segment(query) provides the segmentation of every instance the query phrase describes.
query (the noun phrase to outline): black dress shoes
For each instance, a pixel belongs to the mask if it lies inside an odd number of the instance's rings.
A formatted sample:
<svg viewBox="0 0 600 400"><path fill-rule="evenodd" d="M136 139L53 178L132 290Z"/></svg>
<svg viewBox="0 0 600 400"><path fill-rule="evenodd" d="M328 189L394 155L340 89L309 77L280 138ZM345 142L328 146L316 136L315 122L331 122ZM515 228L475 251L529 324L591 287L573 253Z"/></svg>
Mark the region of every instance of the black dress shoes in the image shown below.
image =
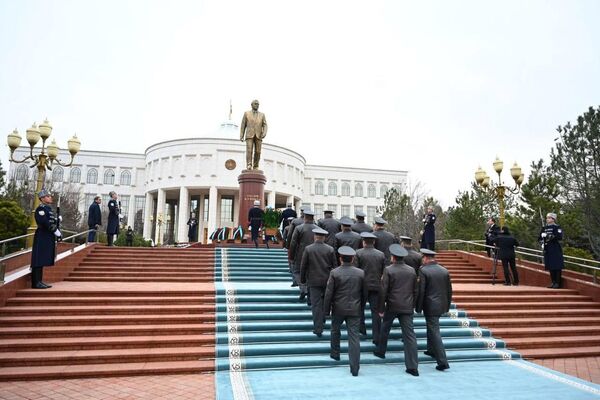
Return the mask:
<svg viewBox="0 0 600 400"><path fill-rule="evenodd" d="M506 282L502 285L507 286L511 286L511 283L510 282Z"/></svg>
<svg viewBox="0 0 600 400"><path fill-rule="evenodd" d="M435 355L431 352L427 350L423 352L425 353L424 354L431 357L435 357Z"/></svg>
<svg viewBox="0 0 600 400"><path fill-rule="evenodd" d="M40 282L37 283L33 285L32 286L33 289L45 289L49 288L45 285L44 285Z"/></svg>
<svg viewBox="0 0 600 400"><path fill-rule="evenodd" d="M438 365L434 368L439 371L443 371L450 368L449 365L445 364L447 365Z"/></svg>
<svg viewBox="0 0 600 400"><path fill-rule="evenodd" d="M358 371L353 371L351 370L352 377L353 375L354 377L358 376Z"/></svg>
<svg viewBox="0 0 600 400"><path fill-rule="evenodd" d="M415 376L419 376L419 374L418 370L414 369L406 369L406 371L405 372L411 375Z"/></svg>
<svg viewBox="0 0 600 400"><path fill-rule="evenodd" d="M386 357L385 358L385 353L377 352L379 351L374 351L373 354L374 355L379 358L381 359L385 359Z"/></svg>
<svg viewBox="0 0 600 400"><path fill-rule="evenodd" d="M299 296L299 301L301 301L301 302L305 300L306 296L306 293L305 292L301 292Z"/></svg>
<svg viewBox="0 0 600 400"><path fill-rule="evenodd" d="M318 332L313 330L313 335L314 333L317 337L321 338L322 336L322 332Z"/></svg>
<svg viewBox="0 0 600 400"><path fill-rule="evenodd" d="M291 287L297 287L298 285L298 284L294 282L294 283L291 284Z"/></svg>
<svg viewBox="0 0 600 400"><path fill-rule="evenodd" d="M39 282L47 288L51 288L53 286L48 284L47 284L43 282Z"/></svg>
<svg viewBox="0 0 600 400"><path fill-rule="evenodd" d="M331 358L336 361L340 361L340 356L338 355L330 354L330 358Z"/></svg>

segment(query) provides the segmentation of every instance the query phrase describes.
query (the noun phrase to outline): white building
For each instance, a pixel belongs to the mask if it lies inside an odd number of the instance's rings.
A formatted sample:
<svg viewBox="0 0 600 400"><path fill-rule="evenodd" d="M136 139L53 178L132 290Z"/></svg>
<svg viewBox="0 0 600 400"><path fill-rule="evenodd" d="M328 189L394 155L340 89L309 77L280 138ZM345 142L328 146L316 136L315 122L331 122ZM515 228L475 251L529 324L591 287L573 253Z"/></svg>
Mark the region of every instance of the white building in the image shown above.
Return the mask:
<svg viewBox="0 0 600 400"><path fill-rule="evenodd" d="M247 221L238 221L238 177L245 165L245 144L239 141L239 126L229 119L220 128L214 136L171 140L154 144L141 153L130 153L83 150L78 153L73 166L66 168L55 166L51 172L54 185L68 183L81 193L80 211L87 217L87 210L95 195L102 194L104 208L108 201L108 193L113 190L118 193L126 223L148 238L158 239L156 213L162 213L166 223L161 230L162 242L187 241L187 222L191 212L195 211L200 224L199 241L206 242L209 234L219 227L245 225ZM367 213L367 222L372 222L378 206L382 206L385 192L392 187L405 187L407 171L312 165L308 165L302 155L289 149L263 142L260 166L267 178L265 189L265 205L281 209L291 202L297 208L306 204L316 212L316 218L321 218L325 209L332 209L337 217L353 215L359 210ZM32 170L27 165L10 163L8 176L19 180L31 179ZM29 147L19 147L15 152L15 158L19 159L29 154ZM62 149L58 159L69 160L69 154Z"/></svg>

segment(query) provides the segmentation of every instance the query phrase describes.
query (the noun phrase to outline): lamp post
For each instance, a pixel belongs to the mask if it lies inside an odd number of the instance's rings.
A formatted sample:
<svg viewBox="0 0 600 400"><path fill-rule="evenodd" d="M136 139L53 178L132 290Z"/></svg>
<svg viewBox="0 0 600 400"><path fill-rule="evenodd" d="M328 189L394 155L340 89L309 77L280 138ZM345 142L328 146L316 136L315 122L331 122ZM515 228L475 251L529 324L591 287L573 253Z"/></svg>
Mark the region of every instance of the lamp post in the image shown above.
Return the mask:
<svg viewBox="0 0 600 400"><path fill-rule="evenodd" d="M493 163L493 167L498 176L498 183L493 182L484 170L480 166L475 173L475 179L478 185L482 187L487 193L494 193L497 199L499 207L500 228L504 226L505 218L504 219L505 198L509 193L514 194L519 193L521 185L524 180L524 175L515 161L514 165L510 168L511 175L515 183L514 187L505 186L501 176L504 164L497 156Z"/></svg>
<svg viewBox="0 0 600 400"><path fill-rule="evenodd" d="M75 155L80 151L81 143L75 134L69 141L68 139L68 150L71 156L69 163L63 163L58 158L59 148L54 140L50 144L46 146L46 141L50 136L52 132L52 128L47 119L38 126L34 123L26 132L26 138L30 147L30 154L19 161L14 158L14 152L20 145L22 139L16 129L7 136L7 143L10 149L10 161L16 163L22 163L31 162L30 168L37 168L38 172L34 197L34 203L31 215L30 227L28 229L28 233L33 233L36 229L35 217L34 213L40 202L37 195L44 187L46 169L51 170L54 163L66 167L72 166ZM42 140L42 147L40 154L34 154L34 148L41 138ZM28 236L27 241L27 247L31 247L33 240L32 236Z"/></svg>

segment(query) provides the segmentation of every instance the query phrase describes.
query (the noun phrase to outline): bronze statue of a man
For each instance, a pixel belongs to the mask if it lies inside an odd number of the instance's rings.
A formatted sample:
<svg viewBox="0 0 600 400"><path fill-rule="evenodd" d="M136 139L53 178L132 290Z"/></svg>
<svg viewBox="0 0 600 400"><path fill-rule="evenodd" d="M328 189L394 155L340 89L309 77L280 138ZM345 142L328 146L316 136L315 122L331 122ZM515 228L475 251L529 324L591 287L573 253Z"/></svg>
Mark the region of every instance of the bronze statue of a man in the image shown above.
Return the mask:
<svg viewBox="0 0 600 400"><path fill-rule="evenodd" d="M267 130L267 123L264 113L258 112L259 104L259 100L253 100L251 104L252 110L244 112L240 132L240 141L246 141L246 165L248 170L259 168L259 163L262 144L262 139L266 136Z"/></svg>

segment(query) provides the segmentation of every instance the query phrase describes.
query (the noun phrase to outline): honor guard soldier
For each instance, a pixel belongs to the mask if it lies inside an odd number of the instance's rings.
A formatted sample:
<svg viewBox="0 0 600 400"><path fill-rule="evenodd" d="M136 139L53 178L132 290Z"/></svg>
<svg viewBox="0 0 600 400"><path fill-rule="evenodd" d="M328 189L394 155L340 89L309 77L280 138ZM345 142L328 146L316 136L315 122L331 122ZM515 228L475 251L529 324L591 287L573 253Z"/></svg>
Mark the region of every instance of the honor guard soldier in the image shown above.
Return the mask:
<svg viewBox="0 0 600 400"><path fill-rule="evenodd" d="M344 246L348 246L356 250L361 247L361 237L358 233L354 232L351 228L353 221L348 217L342 217L340 221L342 231L336 234L335 237L334 247L336 250L340 247Z"/></svg>
<svg viewBox="0 0 600 400"><path fill-rule="evenodd" d="M380 358L385 358L389 334L394 320L398 318L400 324L404 349L406 373L419 377L418 368L418 350L415 332L414 333L413 317L418 288L417 283L417 277L416 270L402 261L408 255L408 251L399 244L392 244L389 249L392 257L392 264L385 268L381 281L381 289L379 303L380 307L379 315L384 318L378 348L373 354Z"/></svg>
<svg viewBox="0 0 600 400"><path fill-rule="evenodd" d="M338 250L341 260L341 266L332 270L328 279L324 302L325 316L332 315L331 328L331 344L330 357L336 361L340 361L340 341L341 335L340 330L341 324L345 321L348 334L348 352L351 375L358 376L360 364L360 336L359 332L360 318L364 308L367 292L363 271L353 265L353 259L356 253L354 249L343 245Z"/></svg>
<svg viewBox="0 0 600 400"><path fill-rule="evenodd" d="M123 217L120 213L120 209L117 200L118 197L116 192L112 191L109 194L110 199L108 202L108 207L109 211L107 223L107 242L108 246L113 246L114 236L119 234L119 219Z"/></svg>
<svg viewBox="0 0 600 400"><path fill-rule="evenodd" d="M557 219L557 215L554 213L548 213L546 217L546 224L542 229L538 239L542 242L543 246L544 260L545 269L549 271L552 283L548 288L552 288L557 289L561 287L561 273L564 266L564 258L562 248L560 242L563 238L563 229L556 223Z"/></svg>
<svg viewBox="0 0 600 400"><path fill-rule="evenodd" d="M101 199L101 195L97 195L92 203L89 207L88 214L88 228L91 230L88 233L88 242L95 242L98 228L102 225L102 220L100 207Z"/></svg>
<svg viewBox="0 0 600 400"><path fill-rule="evenodd" d="M286 208L281 214L279 223L282 224L282 229L285 229L287 227L291 220L297 217L297 215L296 211L292 208L292 204L288 203ZM285 237L284 235L284 239L285 241Z"/></svg>
<svg viewBox="0 0 600 400"><path fill-rule="evenodd" d="M426 248L433 251L435 248L435 225L436 217L433 211L433 207L428 205L427 210L427 214L425 214L422 220L423 224L422 236L421 243L421 247Z"/></svg>
<svg viewBox="0 0 600 400"><path fill-rule="evenodd" d="M335 246L335 235L341 231L341 226L339 221L333 218L333 211L325 210L324 213L324 218L319 220L317 224L319 227L327 231L328 235L326 239L327 244L333 247Z"/></svg>
<svg viewBox="0 0 600 400"><path fill-rule="evenodd" d="M385 254L386 260L386 265L390 265L390 256L389 247L391 244L398 243L397 239L392 233L385 231L384 225L387 223L383 218L375 217L375 228L373 233L377 238L375 242L375 248L381 251Z"/></svg>
<svg viewBox="0 0 600 400"><path fill-rule="evenodd" d="M328 278L331 270L337 266L337 261L334 248L325 243L325 239L328 234L327 230L317 227L312 230L314 237L314 243L305 248L302 258L300 272L301 278L301 283L309 287L309 291L313 321L313 333L320 337L322 336L324 322L323 305L323 301Z"/></svg>
<svg viewBox="0 0 600 400"><path fill-rule="evenodd" d="M53 213L50 206L53 200L52 195L44 189L37 194L41 202L35 211L35 219L37 226L33 240L31 259L31 283L33 289L46 289L52 287L42 281L43 275L43 268L47 266L53 266L55 262L56 250L55 244L57 239L61 237L61 233L57 226L59 222Z"/></svg>
<svg viewBox="0 0 600 400"><path fill-rule="evenodd" d="M490 217L487 223L488 227L485 233L485 242L486 246L491 246L486 248L486 253L490 258L494 249L490 248L494 246L494 240L500 233L500 226L496 225L496 221L494 217Z"/></svg>
<svg viewBox="0 0 600 400"><path fill-rule="evenodd" d="M407 236L400 236L400 242L401 246L407 249L408 255L404 257L403 261L408 265L414 268L417 275L422 264L422 257L420 253L414 250L412 243L412 238Z"/></svg>
<svg viewBox="0 0 600 400"><path fill-rule="evenodd" d="M436 262L435 257L436 253L428 249L420 249L423 256L423 264L420 270L419 279L419 287L416 308L417 313L423 312L426 321L427 337L427 348L425 354L435 358L437 362L436 370L443 371L449 368L448 362L441 336L439 322L440 316L448 312L451 305L452 291L452 287L449 274L447 270Z"/></svg>
<svg viewBox="0 0 600 400"><path fill-rule="evenodd" d="M196 217L194 212L192 212L190 217L187 223L188 227L188 240L190 243L195 242L197 242L198 226L198 221Z"/></svg>
<svg viewBox="0 0 600 400"><path fill-rule="evenodd" d="M356 211L355 213L356 219L356 223L352 224L351 230L359 234L363 232L371 232L373 231L372 227L365 223L365 219L366 215L364 212L360 211Z"/></svg>
<svg viewBox="0 0 600 400"><path fill-rule="evenodd" d="M374 247L374 244L377 237L372 233L368 232L364 232L360 234L363 241L363 248L357 250L354 263L357 267L364 271L366 284L368 289L367 298L370 307L372 320L372 342L377 345L379 341L381 326L381 318L378 313L379 311L379 294L381 287L381 279L383 271L386 265L386 259L384 253ZM366 335L366 326L364 313L363 311L361 318L360 332Z"/></svg>
<svg viewBox="0 0 600 400"><path fill-rule="evenodd" d="M307 295L307 286L301 283L301 279L300 275L302 258L306 247L310 245L314 242L314 236L313 229L318 228L314 223L314 211L306 209L308 210L304 210L304 223L295 228L291 240L289 252L293 266L293 270L294 282L301 284L299 286L300 290L299 301L303 301Z"/></svg>

